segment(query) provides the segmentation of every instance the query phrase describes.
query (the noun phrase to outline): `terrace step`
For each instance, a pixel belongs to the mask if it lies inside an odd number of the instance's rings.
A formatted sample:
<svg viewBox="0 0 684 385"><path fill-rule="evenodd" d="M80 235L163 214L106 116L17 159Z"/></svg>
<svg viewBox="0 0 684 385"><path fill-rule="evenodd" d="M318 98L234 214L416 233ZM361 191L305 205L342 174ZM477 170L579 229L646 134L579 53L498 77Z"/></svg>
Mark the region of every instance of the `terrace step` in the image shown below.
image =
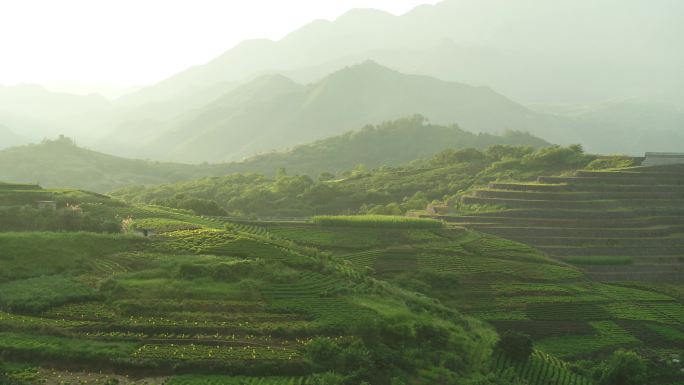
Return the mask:
<svg viewBox="0 0 684 385"><path fill-rule="evenodd" d="M661 272L668 271L684 273L684 263L668 263L664 264L646 263L633 263L635 264L613 265L584 265L584 269L593 273L605 272L609 273L628 272L638 271L639 272Z"/></svg>
<svg viewBox="0 0 684 385"><path fill-rule="evenodd" d="M545 192L646 192L682 192L684 189L683 185L669 184L640 184L614 185L578 184L551 184L529 183L508 183L492 182L488 184L488 189L516 191Z"/></svg>
<svg viewBox="0 0 684 385"><path fill-rule="evenodd" d="M492 182L487 185L491 189L514 191L533 191L548 192L571 191L573 186L566 184L551 184L529 183L512 183Z"/></svg>
<svg viewBox="0 0 684 385"><path fill-rule="evenodd" d="M672 164L670 165L648 166L638 166L627 168L626 167L625 171L633 171L642 172L646 171L649 172L653 172L660 173L658 172L684 173L684 165L680 164Z"/></svg>
<svg viewBox="0 0 684 385"><path fill-rule="evenodd" d="M653 177L649 178L643 177L636 178L624 177L620 178L616 177L606 178L573 176L568 177L554 176L540 176L536 179L538 183L547 184L560 184L564 183L568 184L613 185L684 185L684 179L681 174L678 178L664 177Z"/></svg>
<svg viewBox="0 0 684 385"><path fill-rule="evenodd" d="M579 237L564 237L550 236L548 237L511 237L510 239L537 247L546 246L553 246L564 245L562 246L591 247L597 246L604 247L644 247L648 246L657 247L661 246L674 247L681 247L684 251L684 238L662 238L658 237L644 238L637 238L625 237L621 238Z"/></svg>
<svg viewBox="0 0 684 385"><path fill-rule="evenodd" d="M581 177L606 178L643 178L647 179L660 178L665 178L684 179L684 172L668 171L664 170L652 171L648 171L632 169L628 169L630 170L610 171L580 170L575 173L576 176Z"/></svg>
<svg viewBox="0 0 684 385"><path fill-rule="evenodd" d="M466 196L460 199L465 204L474 204L496 206L501 206L513 208L533 208L556 209L594 210L613 209L628 207L641 208L672 208L670 207L684 208L684 199L643 199L621 200L575 200L565 201L561 200L527 199L489 198Z"/></svg>
<svg viewBox="0 0 684 385"><path fill-rule="evenodd" d="M684 247L664 246L652 247L616 246L599 246L583 247L562 245L542 246L536 247L550 255L559 257L580 256L644 256L648 255L669 256L684 256Z"/></svg>
<svg viewBox="0 0 684 385"><path fill-rule="evenodd" d="M630 263L639 264L679 264L684 263L684 254L680 256L673 255L667 256L654 255L640 256L624 256L632 261ZM583 266L597 266L587 263L581 263L576 260L577 257L557 257L557 259L574 265ZM582 256L583 259L590 259L594 257L598 259L602 259L602 256ZM621 265L618 263L609 266Z"/></svg>
<svg viewBox="0 0 684 385"><path fill-rule="evenodd" d="M579 209L610 209L618 206L612 201L604 201L600 202L594 201L560 201L542 200L520 199L487 198L466 196L461 198L462 203L472 205L480 205L501 206L513 208L536 208Z"/></svg>
<svg viewBox="0 0 684 385"><path fill-rule="evenodd" d="M671 208L663 211L654 209L640 210L605 210L605 211L558 209L518 208L501 211L484 212L473 214L482 217L498 217L503 216L513 218L523 218L573 220L629 220L646 219L671 220L675 222L684 218L684 208L678 209Z"/></svg>
<svg viewBox="0 0 684 385"><path fill-rule="evenodd" d="M478 215L450 216L441 216L435 217L446 222L472 227L481 226L504 227L507 225L514 225L517 227L553 227L582 228L603 228L616 229L646 227L652 227L670 225L679 225L684 226L684 216L651 218L645 217L605 219L587 218L540 218L528 217L506 216L506 212L502 212L500 216L482 216Z"/></svg>
<svg viewBox="0 0 684 385"><path fill-rule="evenodd" d="M683 281L684 271L671 271L667 270L657 271L645 271L632 270L628 271L608 271L604 272L600 271L596 272L590 271L586 271L587 276L591 279L596 281L607 282L641 281L646 282L674 283Z"/></svg>
<svg viewBox="0 0 684 385"><path fill-rule="evenodd" d="M542 237L574 238L578 237L595 238L614 238L618 239L627 238L652 238L656 237L664 241L671 235L684 233L684 227L680 226L653 226L646 228L616 228L594 227L537 227L531 226L479 225L467 225L482 232L490 233L500 236L511 236L534 239Z"/></svg>
<svg viewBox="0 0 684 385"><path fill-rule="evenodd" d="M474 196L485 198L514 199L537 200L568 201L608 200L632 200L636 199L641 200L680 200L684 199L684 189L674 192L615 192L611 191L601 192L586 191L580 192L545 192L523 191L499 190L494 189L490 190L477 190L473 192Z"/></svg>

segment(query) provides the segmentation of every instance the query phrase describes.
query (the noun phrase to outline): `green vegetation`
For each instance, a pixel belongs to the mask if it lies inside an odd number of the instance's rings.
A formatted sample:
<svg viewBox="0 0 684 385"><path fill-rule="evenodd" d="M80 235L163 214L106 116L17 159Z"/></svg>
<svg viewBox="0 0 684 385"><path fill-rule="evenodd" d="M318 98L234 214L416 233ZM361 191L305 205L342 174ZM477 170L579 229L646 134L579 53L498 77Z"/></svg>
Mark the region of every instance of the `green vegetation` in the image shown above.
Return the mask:
<svg viewBox="0 0 684 385"><path fill-rule="evenodd" d="M378 215L362 215L360 216L316 216L312 218L313 223L318 225L325 226L358 227L401 228L439 228L443 225L441 222L431 219Z"/></svg>
<svg viewBox="0 0 684 385"><path fill-rule="evenodd" d="M63 304L93 299L96 297L95 293L92 289L73 279L68 278L61 276L55 275L27 279L23 280L0 283L0 308L8 311L29 312L35 313L53 307Z"/></svg>
<svg viewBox="0 0 684 385"><path fill-rule="evenodd" d="M438 372L451 378L478 376L486 370L489 350L494 338L490 329L428 298L378 280L360 272L320 250L298 245L261 227L200 218L181 211L156 207L128 206L113 200L80 203L87 216L119 218L123 231L150 230L148 236L128 234L100 234L89 232L0 232L2 276L0 280L0 352L13 363L39 366L59 361L61 367L77 369L84 365L123 373L141 371L173 376L182 373L204 373L208 376L177 376L170 381L209 383L222 375L281 376L259 380L292 383L335 379L350 384L362 381L388 385L393 377L417 378L426 372ZM342 366L332 365L313 352L315 344L327 344L339 352ZM379 227L376 231L445 231L441 227L414 230ZM440 239L436 234L412 236L417 243ZM440 222L420 219L418 224ZM324 374L333 369L337 374Z"/></svg>
<svg viewBox="0 0 684 385"><path fill-rule="evenodd" d="M614 353L605 364L599 383L601 385L633 385L642 384L647 378L647 368L643 359L633 352L619 350Z"/></svg>
<svg viewBox="0 0 684 385"><path fill-rule="evenodd" d="M45 376L43 367L56 360L66 369L78 369L85 364L117 373L160 373L171 383L355 384L364 383L394 385L398 378L406 382L495 384L510 383L589 385L609 376L611 364L600 364L601 358L620 348L636 349L646 358L657 384L676 377L676 355L681 354L684 296L678 283L599 282L589 279L595 270L642 265L644 261L624 247L614 253L570 254L560 261L529 245L530 228L536 238L619 239L656 236L663 246L676 248L677 231L666 233L668 226L588 229L569 227L560 238L549 224L571 222L574 218L528 218L529 211L496 209L465 215L434 215L438 219L369 213L357 215L317 215L308 220L230 221L224 216L201 217L186 208L128 204L106 196L71 190L44 190L34 186L6 185L0 197L35 219L50 220L68 207L78 207L78 215L96 223L113 222L120 233L70 227L68 222L51 221L52 231L35 232L31 227L0 233L0 346L10 364L39 368L30 376ZM498 192L498 188L472 190L494 178L533 178L537 169L560 171L584 166L593 158L578 147L552 147L536 151L524 147L496 146L482 152L477 150L445 151L410 172L396 175L397 181L424 175L429 166L444 173L458 169L476 172L455 195ZM269 191L299 200L306 177L292 177L281 172ZM507 193L536 188L565 189L569 183L491 182L511 187ZM429 195L417 192L396 204L399 210L419 210L430 202ZM340 180L324 180L313 185L353 183L385 178L377 169ZM57 201L57 210L28 210L35 198ZM454 210L469 210L469 202L457 203L447 194ZM515 226L516 214L533 223L528 226ZM503 221L489 235L478 231L491 229L494 221ZM554 191L539 191L540 197L553 196ZM10 370L9 375L20 376L24 369ZM252 195L245 185L231 185ZM571 189L563 201L573 202Z"/></svg>
<svg viewBox="0 0 684 385"><path fill-rule="evenodd" d="M317 181L306 175L289 175L283 170L274 178L258 174L234 174L166 185L147 187L138 186L121 189L114 192L114 196L133 203L156 204L179 208L178 202L190 198L214 201L232 217L286 218L291 217L305 217L327 214L345 214L400 215L411 210L423 210L434 201L453 204L459 210L471 209L458 203L459 194L494 180L509 180L514 178L530 180L542 172L558 173L583 168L596 157L592 155L584 154L580 146L542 148L536 151L531 147L495 145L484 151L473 149L445 150L426 160L416 161L401 167L384 166L369 170L364 166L336 175L325 175Z"/></svg>
<svg viewBox="0 0 684 385"><path fill-rule="evenodd" d="M498 144L519 145L539 147L549 145L545 141L525 133L509 131L500 136L467 132L455 125L449 126L429 124L424 117L416 116L383 123L376 126L365 126L361 129L296 147L292 150L255 155L239 162L195 165L130 159L104 154L76 146L71 139L63 137L53 140L45 140L41 143L0 150L0 164L13 164L0 170L0 180L40 184L49 187L69 187L105 192L130 186L169 183L192 179L198 176L222 176L234 173L257 173L272 176L282 167L291 172L315 178L324 173L341 173L363 163L367 167L394 166L429 157L447 148L461 149L471 147L481 149ZM170 206L192 210L202 215L222 215L224 211L212 200L189 195L180 194L167 198ZM364 122L345 126L344 130L362 126ZM213 161L226 160L221 157L214 157ZM223 147L222 154L227 152Z"/></svg>
<svg viewBox="0 0 684 385"><path fill-rule="evenodd" d="M533 343L530 337L519 332L513 332L509 331L501 335L500 339L497 343L496 348L502 353L509 358L520 361L528 360L533 352Z"/></svg>
<svg viewBox="0 0 684 385"><path fill-rule="evenodd" d="M495 358L495 370L504 378L508 377L513 381L521 381L521 383L536 385L550 384L567 385L587 385L592 383L590 379L572 372L568 367L567 363L561 361L554 357L539 351L534 351L529 358L521 360L513 358L500 354Z"/></svg>

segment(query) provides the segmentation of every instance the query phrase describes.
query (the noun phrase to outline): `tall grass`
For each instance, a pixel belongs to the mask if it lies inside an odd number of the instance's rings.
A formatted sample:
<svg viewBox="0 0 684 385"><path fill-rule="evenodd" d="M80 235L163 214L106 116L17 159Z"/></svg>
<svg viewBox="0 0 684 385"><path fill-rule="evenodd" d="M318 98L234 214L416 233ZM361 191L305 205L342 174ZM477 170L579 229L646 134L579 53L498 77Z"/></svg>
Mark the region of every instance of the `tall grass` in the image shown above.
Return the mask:
<svg viewBox="0 0 684 385"><path fill-rule="evenodd" d="M443 222L425 218L415 218L399 216L379 215L358 215L356 216L317 216L312 218L313 223L322 226L355 227L393 228L439 228L443 227Z"/></svg>

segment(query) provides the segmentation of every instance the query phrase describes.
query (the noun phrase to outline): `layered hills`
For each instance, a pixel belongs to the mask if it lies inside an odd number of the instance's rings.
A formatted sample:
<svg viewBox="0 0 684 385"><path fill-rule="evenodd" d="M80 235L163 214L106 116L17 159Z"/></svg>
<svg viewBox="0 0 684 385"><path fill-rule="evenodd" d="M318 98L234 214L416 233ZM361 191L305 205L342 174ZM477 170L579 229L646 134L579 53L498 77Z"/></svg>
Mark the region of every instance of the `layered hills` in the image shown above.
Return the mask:
<svg viewBox="0 0 684 385"><path fill-rule="evenodd" d="M436 123L457 123L468 131L497 133L508 129L541 132L557 129L563 123L552 117L535 113L484 87L473 87L422 76L402 74L372 62L365 62L336 72L315 83L303 86L281 76L270 76L259 78L232 91L201 109L189 112L166 126L156 139L138 142L138 147L152 158L190 162L238 160L257 153L291 146L336 135L368 123L394 119L414 113L423 115Z"/></svg>
<svg viewBox="0 0 684 385"><path fill-rule="evenodd" d="M403 72L416 73L478 85L488 85L522 102L595 102L629 96L645 97L678 87L683 57L678 50L668 49L681 43L681 24L676 16L683 6L677 1L664 0L656 7L633 1L628 4L612 0L583 4L568 0L559 1L553 6L542 6L531 0L513 3L502 0L447 0L434 5L423 5L401 16L370 9L353 9L332 22L319 20L306 25L278 41L262 40L245 41L204 65L193 67L155 85L122 99L122 103L141 103L164 99L191 87L206 87L224 81L237 81L265 73L292 73L296 81L311 82L344 66L371 59ZM590 14L592 22L578 24Z"/></svg>

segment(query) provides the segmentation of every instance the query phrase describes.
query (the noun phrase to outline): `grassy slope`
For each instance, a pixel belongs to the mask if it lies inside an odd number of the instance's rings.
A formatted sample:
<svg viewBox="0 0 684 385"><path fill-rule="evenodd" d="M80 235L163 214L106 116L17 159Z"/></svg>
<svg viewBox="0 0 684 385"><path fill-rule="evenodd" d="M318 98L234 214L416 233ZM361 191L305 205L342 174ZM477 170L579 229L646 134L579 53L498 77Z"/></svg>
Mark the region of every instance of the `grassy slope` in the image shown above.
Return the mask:
<svg viewBox="0 0 684 385"><path fill-rule="evenodd" d="M104 217L133 217L133 224L158 231L154 238L115 234L28 232L0 233L0 271L7 274L0 275L0 348L12 362L47 366L70 378L78 375L62 370L100 370L144 376L167 376L177 372L227 373L253 375L286 375L293 381L324 368L306 360L309 342L322 339L344 346L360 338L350 326L361 320L372 323L399 322L403 325L436 324L454 336L447 348L469 361L468 369L456 369L464 376L487 366L487 352L493 337L489 329L427 299L368 277L315 249L300 246L258 228L204 219L180 211L146 206L128 206L103 198L80 203L83 211ZM424 359L411 361L420 371L431 371L433 350L426 350L421 341L413 341L403 347L404 352ZM77 197L80 193L63 190L55 193ZM413 376L396 368L393 375ZM376 349L369 340L366 344L372 353ZM42 370L38 376L51 377ZM32 303L25 303L27 292Z"/></svg>
<svg viewBox="0 0 684 385"><path fill-rule="evenodd" d="M266 227L272 233L332 252L339 259L361 271L370 271L377 277L421 292L465 313L489 321L499 332L515 330L530 334L534 338L536 349L570 360L591 359L621 347L641 349L647 355L666 357L666 352L681 352L681 333L684 329L684 298L681 294L682 284L641 284L619 283L607 284L590 281L576 268L553 261L535 249L515 242L459 228L414 230L340 227L333 228L304 224L288 224L266 223Z"/></svg>

